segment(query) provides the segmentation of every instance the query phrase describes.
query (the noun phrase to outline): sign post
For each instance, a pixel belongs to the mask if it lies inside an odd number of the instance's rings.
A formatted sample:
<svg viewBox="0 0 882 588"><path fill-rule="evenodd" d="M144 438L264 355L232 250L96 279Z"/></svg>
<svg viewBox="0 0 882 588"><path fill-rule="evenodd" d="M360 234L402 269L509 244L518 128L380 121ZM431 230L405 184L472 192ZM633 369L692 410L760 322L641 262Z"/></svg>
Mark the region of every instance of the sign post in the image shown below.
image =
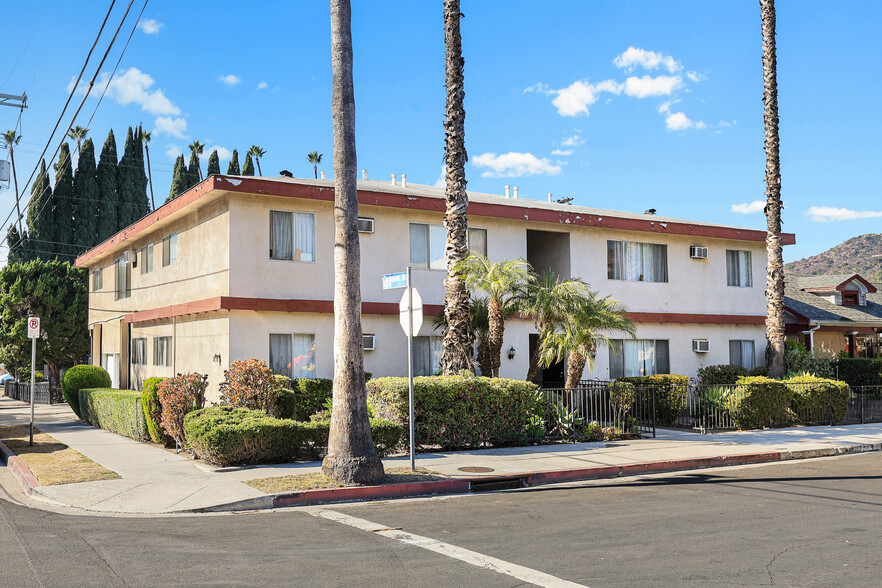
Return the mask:
<svg viewBox="0 0 882 588"><path fill-rule="evenodd" d="M40 334L40 317L28 317L28 337L32 339L31 376L29 399L30 403L30 424L29 445L33 446L34 416L35 392L35 375L36 353L36 341Z"/></svg>
<svg viewBox="0 0 882 588"><path fill-rule="evenodd" d="M418 291L412 287L411 274L411 267L408 266L407 271L394 274L383 275L383 289L390 289L406 287L406 291L399 302L399 313L400 323L408 338L408 370L410 455L411 469L415 471L415 428L413 374L413 337L418 333L423 321L423 314L422 301Z"/></svg>

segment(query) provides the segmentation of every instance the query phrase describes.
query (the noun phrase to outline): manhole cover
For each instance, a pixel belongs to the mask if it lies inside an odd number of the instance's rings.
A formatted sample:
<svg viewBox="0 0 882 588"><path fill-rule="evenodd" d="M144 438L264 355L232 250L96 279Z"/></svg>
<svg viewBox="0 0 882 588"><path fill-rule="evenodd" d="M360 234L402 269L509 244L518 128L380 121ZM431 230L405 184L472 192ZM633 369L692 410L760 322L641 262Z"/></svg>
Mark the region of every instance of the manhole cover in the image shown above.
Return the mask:
<svg viewBox="0 0 882 588"><path fill-rule="evenodd" d="M459 471L470 473L487 473L495 471L493 468L477 466L469 466L467 467L462 467L458 468L458 472Z"/></svg>

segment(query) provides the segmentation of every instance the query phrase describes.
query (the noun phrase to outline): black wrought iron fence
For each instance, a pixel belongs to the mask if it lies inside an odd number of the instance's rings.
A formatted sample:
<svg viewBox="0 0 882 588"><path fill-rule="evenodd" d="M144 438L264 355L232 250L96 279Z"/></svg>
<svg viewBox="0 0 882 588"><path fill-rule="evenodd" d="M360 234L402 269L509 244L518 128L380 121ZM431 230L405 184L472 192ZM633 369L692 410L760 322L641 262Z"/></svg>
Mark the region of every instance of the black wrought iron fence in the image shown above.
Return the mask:
<svg viewBox="0 0 882 588"><path fill-rule="evenodd" d="M7 380L4 384L4 390L6 395L11 398L24 402L30 402L30 397L31 387L29 383L24 383L11 380ZM36 404L52 404L52 400L50 392L50 386L49 382L37 382L35 385L35 392L34 396Z"/></svg>
<svg viewBox="0 0 882 588"><path fill-rule="evenodd" d="M646 435L655 436L655 390L652 386L640 388L617 386L609 382L589 381L574 389L558 388L543 388L541 392L544 402L539 416L544 424L544 435L545 439L580 440L617 438Z"/></svg>

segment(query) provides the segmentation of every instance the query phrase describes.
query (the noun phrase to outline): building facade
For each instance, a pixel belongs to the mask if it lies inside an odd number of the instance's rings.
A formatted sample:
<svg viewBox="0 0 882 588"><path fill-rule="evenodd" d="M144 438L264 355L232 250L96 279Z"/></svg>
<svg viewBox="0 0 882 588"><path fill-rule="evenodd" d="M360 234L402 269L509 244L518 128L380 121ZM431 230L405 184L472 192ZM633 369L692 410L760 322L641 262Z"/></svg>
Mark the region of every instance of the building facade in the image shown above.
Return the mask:
<svg viewBox="0 0 882 588"><path fill-rule="evenodd" d="M230 362L253 357L267 361L276 372L297 376L331 377L333 370L333 180L213 176L77 259L78 266L90 269L90 322L93 362L109 369L115 386L139 388L145 378L197 371L208 374L210 399ZM539 272L550 269L565 277L580 277L602 295L610 295L624 303L638 327L636 339L622 341L617 350L599 349L594 370L582 377L603 379L653 373L693 374L704 365L733 363L751 367L762 361L765 343L764 320L765 232L760 231L470 192L469 246L495 260L524 258ZM406 339L398 323L398 302L404 290L383 290L380 276L413 268L413 282L423 298L426 318L415 342L415 370L422 375L436 371L441 341L429 318L442 311L444 268L443 189L366 180L358 182L362 267L363 330L366 335L365 368L375 376L406 375ZM524 379L537 336L531 321L513 320L506 324L501 376ZM546 381L563 381L562 367L556 366L539 375ZM792 234L784 234L785 245L796 241Z"/></svg>

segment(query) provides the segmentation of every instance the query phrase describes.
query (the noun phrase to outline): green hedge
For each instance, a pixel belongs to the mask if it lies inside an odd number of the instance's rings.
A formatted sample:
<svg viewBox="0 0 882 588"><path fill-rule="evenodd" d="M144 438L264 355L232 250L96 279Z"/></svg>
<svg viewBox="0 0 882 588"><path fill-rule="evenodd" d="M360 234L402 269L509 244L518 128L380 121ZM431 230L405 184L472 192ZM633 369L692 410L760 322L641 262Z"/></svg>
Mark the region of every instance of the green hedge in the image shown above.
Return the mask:
<svg viewBox="0 0 882 588"><path fill-rule="evenodd" d="M849 397L849 385L845 382L807 375L789 378L785 382L791 392L792 405L798 419L803 422L838 422L843 420L847 414Z"/></svg>
<svg viewBox="0 0 882 588"><path fill-rule="evenodd" d="M185 417L184 424L186 440L196 456L219 466L274 463L282 463L297 459L317 460L327 449L330 422L299 422L292 420L269 417L262 411L228 407L213 407L192 412ZM381 455L397 446L403 434L403 427L387 421L371 420L372 435L378 451Z"/></svg>
<svg viewBox="0 0 882 588"><path fill-rule="evenodd" d="M441 446L445 449L476 447L485 442L504 442L526 437L536 407L537 385L525 381L469 376L431 376L414 378L415 416L417 427L417 445ZM379 417L408 427L408 379L399 377L386 377L369 380L367 384L369 399L375 406Z"/></svg>
<svg viewBox="0 0 882 588"><path fill-rule="evenodd" d="M78 417L84 418L81 411L79 401L79 390L86 388L110 388L111 384L111 380L109 374L101 366L85 365L77 365L66 370L62 378L62 392L65 399L70 407Z"/></svg>
<svg viewBox="0 0 882 588"><path fill-rule="evenodd" d="M792 408L792 392L782 380L773 380L763 376L741 377L726 402L728 411L735 425L740 428L759 428L769 426L773 424L783 425L795 422L797 417Z"/></svg>
<svg viewBox="0 0 882 588"><path fill-rule="evenodd" d="M655 398L656 406L656 420L659 425L669 424L678 418L685 408L689 381L687 376L668 374L653 375L638 377L626 377L620 378L616 381L630 383L637 387L654 387L656 392Z"/></svg>
<svg viewBox="0 0 882 588"><path fill-rule="evenodd" d="M106 388L79 389L79 405L82 412L82 419L91 425L138 440L148 440L148 433L143 410L141 406L141 393L130 390L119 390Z"/></svg>
<svg viewBox="0 0 882 588"><path fill-rule="evenodd" d="M174 440L163 431L160 424L161 418L161 404L158 396L157 389L158 383L166 379L163 377L153 377L144 381L141 399L141 403L150 439L156 443L169 444Z"/></svg>
<svg viewBox="0 0 882 588"><path fill-rule="evenodd" d="M287 390L288 394L280 393L279 402L279 415L283 418L288 418L299 421L309 421L311 415L324 409L325 402L333 396L333 381L329 379L315 378L305 378L291 379L284 376L276 375L276 378L283 390Z"/></svg>
<svg viewBox="0 0 882 588"><path fill-rule="evenodd" d="M835 366L837 379L844 381L851 386L875 386L882 385L882 358L837 358Z"/></svg>
<svg viewBox="0 0 882 588"><path fill-rule="evenodd" d="M710 365L699 369L697 373L697 378L700 386L732 385L736 383L738 378L750 375L748 370L742 366L734 365Z"/></svg>

